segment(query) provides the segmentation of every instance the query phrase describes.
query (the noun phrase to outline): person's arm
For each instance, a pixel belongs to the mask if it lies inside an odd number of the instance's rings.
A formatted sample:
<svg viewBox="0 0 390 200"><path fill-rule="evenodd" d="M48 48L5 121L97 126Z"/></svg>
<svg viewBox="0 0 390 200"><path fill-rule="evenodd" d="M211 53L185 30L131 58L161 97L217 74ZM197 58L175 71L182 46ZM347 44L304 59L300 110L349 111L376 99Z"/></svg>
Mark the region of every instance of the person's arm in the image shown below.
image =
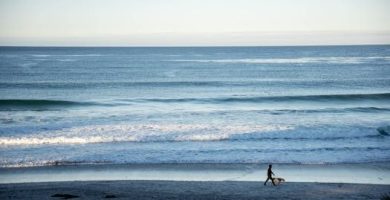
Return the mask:
<svg viewBox="0 0 390 200"><path fill-rule="evenodd" d="M273 172L273 171L270 172L274 175L275 175Z"/></svg>

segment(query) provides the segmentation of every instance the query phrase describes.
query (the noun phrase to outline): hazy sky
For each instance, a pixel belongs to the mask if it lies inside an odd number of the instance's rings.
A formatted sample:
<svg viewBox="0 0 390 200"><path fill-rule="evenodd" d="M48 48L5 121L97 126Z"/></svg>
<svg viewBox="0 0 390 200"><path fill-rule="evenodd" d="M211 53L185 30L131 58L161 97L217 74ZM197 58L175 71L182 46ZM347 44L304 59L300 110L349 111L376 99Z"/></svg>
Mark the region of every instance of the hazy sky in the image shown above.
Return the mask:
<svg viewBox="0 0 390 200"><path fill-rule="evenodd" d="M0 0L0 45L20 45L111 46L171 46L204 45L303 45L326 44L390 44L390 0Z"/></svg>

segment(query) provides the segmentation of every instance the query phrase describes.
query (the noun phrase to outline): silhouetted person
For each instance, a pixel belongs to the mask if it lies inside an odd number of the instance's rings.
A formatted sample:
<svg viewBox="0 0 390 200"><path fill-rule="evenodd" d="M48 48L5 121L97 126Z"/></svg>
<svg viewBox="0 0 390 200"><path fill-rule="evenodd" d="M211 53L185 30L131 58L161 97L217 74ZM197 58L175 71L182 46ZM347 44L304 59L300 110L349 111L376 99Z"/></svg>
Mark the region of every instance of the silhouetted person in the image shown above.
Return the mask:
<svg viewBox="0 0 390 200"><path fill-rule="evenodd" d="M264 183L265 186L269 179L270 180L271 180L273 185L275 186L274 179L273 180L272 175L276 175L272 172L272 165L269 165L269 167L267 171L267 178L265 182Z"/></svg>

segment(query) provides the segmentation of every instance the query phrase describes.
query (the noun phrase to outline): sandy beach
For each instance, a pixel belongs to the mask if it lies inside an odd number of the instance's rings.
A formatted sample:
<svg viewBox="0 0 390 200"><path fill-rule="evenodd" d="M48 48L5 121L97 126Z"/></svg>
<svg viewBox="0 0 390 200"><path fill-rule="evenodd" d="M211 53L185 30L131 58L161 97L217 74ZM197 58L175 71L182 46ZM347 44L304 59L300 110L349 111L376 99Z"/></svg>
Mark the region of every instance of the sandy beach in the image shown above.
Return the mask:
<svg viewBox="0 0 390 200"><path fill-rule="evenodd" d="M136 180L159 181L236 181L251 182L264 181L266 177L267 164L187 164L183 163L181 164L133 164L113 165L109 164L105 165L67 165L53 166L10 168L0 168L0 184L42 182L58 182L81 181L108 181L127 180L132 181ZM304 182L370 184L390 185L390 163L385 162L381 163L347 164L313 164L309 165L295 164L274 164L274 170L276 176L285 178L287 182Z"/></svg>
<svg viewBox="0 0 390 200"><path fill-rule="evenodd" d="M267 165L249 164L170 164L110 165L58 166L19 168L6 168L0 169L0 199L67 199L71 198L90 199L103 199L107 198L128 199L270 199L379 199L385 195L390 195L389 163L374 163L368 164L316 165L274 165L276 175L284 178L288 181L274 188L269 181L267 186L262 185L265 178Z"/></svg>
<svg viewBox="0 0 390 200"><path fill-rule="evenodd" d="M91 181L81 182L77 181L75 182L57 182L35 183L9 184L4 184L0 185L0 199L70 199L74 198L85 199L105 199L109 198L122 199L137 199L141 200L146 199L379 199L385 195L390 193L390 185L360 184L312 183L288 183L275 187L269 185L265 186L260 182L228 181L215 182L189 181Z"/></svg>

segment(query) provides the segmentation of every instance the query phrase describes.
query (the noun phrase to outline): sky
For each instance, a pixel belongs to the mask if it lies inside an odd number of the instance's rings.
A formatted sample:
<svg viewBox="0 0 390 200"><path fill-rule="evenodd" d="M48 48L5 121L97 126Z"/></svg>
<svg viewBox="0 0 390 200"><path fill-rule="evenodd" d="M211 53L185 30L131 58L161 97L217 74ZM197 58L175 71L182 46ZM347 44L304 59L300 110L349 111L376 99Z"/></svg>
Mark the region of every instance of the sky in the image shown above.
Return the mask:
<svg viewBox="0 0 390 200"><path fill-rule="evenodd" d="M0 0L0 45L5 46L151 46L252 46L285 45L328 45L351 44L390 44L390 0Z"/></svg>

